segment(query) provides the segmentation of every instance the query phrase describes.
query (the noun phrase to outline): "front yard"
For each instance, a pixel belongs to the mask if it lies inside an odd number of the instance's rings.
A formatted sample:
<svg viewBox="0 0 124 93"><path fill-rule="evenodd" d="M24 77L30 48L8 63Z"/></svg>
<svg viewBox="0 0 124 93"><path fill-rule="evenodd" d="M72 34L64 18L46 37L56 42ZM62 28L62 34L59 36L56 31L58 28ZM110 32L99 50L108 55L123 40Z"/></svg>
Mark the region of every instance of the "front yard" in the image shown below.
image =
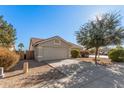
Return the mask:
<svg viewBox="0 0 124 93"><path fill-rule="evenodd" d="M31 84L26 84L27 81L28 83L27 79L28 77L32 77L32 76L45 73L51 70L53 68L45 64L36 62L34 61L27 61L29 62L30 70L29 68L29 72L30 73L26 74L21 73L24 71L22 70L24 61L20 61L19 64L18 63L16 67L14 67L14 69L9 72L6 72L5 74L5 78L4 79L0 79L0 87L30 87L34 86L34 83L36 84L38 81L37 79L36 82L31 82L29 83Z"/></svg>
<svg viewBox="0 0 124 93"><path fill-rule="evenodd" d="M108 88L109 87L124 87L124 63L115 63L108 66L99 65L97 66L93 63L92 58L80 58L76 59L68 59L64 60L48 61L43 63L39 63L34 61L29 61L29 68L30 66L29 73L27 74L23 74L22 67L24 61L21 61L12 71L8 72L5 73L5 78L0 80L0 87L39 87L52 87L50 88L56 87L61 88L59 87L64 87L71 88L69 87L80 88L85 88L96 87L94 88L104 87ZM103 62L109 62L110 60L103 58L101 59L105 61Z"/></svg>

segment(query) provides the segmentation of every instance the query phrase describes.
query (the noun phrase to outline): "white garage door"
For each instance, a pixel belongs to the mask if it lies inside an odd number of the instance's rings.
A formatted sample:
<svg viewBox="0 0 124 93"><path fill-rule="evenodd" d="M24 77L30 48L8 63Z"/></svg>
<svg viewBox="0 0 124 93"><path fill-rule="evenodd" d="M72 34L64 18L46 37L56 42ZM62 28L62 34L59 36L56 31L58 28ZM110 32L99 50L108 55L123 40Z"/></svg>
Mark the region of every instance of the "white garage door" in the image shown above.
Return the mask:
<svg viewBox="0 0 124 93"><path fill-rule="evenodd" d="M43 50L43 60L50 60L61 59L68 58L68 53L69 55L68 51L68 48L57 48L59 47L55 48L49 47L44 47Z"/></svg>

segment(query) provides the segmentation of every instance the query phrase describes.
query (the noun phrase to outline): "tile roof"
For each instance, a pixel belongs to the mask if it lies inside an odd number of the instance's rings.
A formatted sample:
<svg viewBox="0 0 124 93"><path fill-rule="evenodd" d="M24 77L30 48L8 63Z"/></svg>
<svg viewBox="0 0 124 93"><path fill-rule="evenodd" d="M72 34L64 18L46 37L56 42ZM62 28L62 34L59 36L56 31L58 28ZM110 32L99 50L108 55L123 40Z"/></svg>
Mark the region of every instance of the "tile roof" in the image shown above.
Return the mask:
<svg viewBox="0 0 124 93"><path fill-rule="evenodd" d="M46 41L44 40L46 39L36 38L31 38L29 48L29 50L33 50L33 49L32 45L38 42Z"/></svg>
<svg viewBox="0 0 124 93"><path fill-rule="evenodd" d="M32 45L36 43L37 42L45 41L45 39L35 38L31 38Z"/></svg>
<svg viewBox="0 0 124 93"><path fill-rule="evenodd" d="M38 44L42 42L44 42L50 39L55 38L59 38L71 45L73 47L83 48L82 47L82 46L77 45L73 43L66 41L62 38L58 36L56 36L49 38L45 39L37 38L31 38L30 43L29 50L33 50L33 46L31 45L35 45Z"/></svg>

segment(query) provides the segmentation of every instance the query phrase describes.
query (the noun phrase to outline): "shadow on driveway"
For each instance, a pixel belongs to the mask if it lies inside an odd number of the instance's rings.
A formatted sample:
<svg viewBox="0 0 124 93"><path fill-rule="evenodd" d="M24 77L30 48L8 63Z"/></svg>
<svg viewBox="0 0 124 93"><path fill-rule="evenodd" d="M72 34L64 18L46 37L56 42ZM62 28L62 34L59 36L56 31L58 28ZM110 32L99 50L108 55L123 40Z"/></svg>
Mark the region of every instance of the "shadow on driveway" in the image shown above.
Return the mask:
<svg viewBox="0 0 124 93"><path fill-rule="evenodd" d="M80 62L77 64L63 65L59 67L56 67L49 71L43 74L40 74L36 75L26 78L26 81L24 85L32 84L37 86L34 87L49 87L53 88L57 87L72 88L108 88L124 87L124 66L120 68L121 67L117 67L113 69L113 67L109 67L101 66L102 65L95 66L94 64L86 62ZM60 72L61 70L61 74Z"/></svg>
<svg viewBox="0 0 124 93"><path fill-rule="evenodd" d="M108 66L103 66L99 65L97 66L92 63L88 62L80 62L73 64L65 64L55 67L49 64L49 62L51 63L55 63L59 62L59 60L55 61L40 62L32 61L30 59L29 63L29 67L32 68L38 67L46 65L48 65L52 67L53 68L48 71L43 73L38 73L34 75L29 76L25 78L24 77L25 83L21 85L24 87L24 86L27 87L31 85L37 87L51 87L51 88L55 87L74 88L110 88L124 87L124 64L120 63L122 64L117 63L111 66L107 67ZM22 70L23 66L23 63L27 61L21 61L10 71L21 70Z"/></svg>

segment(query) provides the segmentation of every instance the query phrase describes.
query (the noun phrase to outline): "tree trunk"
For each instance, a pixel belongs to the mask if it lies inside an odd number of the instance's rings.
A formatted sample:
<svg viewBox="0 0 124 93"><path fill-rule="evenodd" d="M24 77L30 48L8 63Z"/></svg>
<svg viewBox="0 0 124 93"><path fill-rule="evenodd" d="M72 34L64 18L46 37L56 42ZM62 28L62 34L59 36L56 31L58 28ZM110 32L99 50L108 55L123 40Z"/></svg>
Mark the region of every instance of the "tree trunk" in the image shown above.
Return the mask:
<svg viewBox="0 0 124 93"><path fill-rule="evenodd" d="M95 56L95 63L97 66L97 59L98 51L98 47L96 47Z"/></svg>

